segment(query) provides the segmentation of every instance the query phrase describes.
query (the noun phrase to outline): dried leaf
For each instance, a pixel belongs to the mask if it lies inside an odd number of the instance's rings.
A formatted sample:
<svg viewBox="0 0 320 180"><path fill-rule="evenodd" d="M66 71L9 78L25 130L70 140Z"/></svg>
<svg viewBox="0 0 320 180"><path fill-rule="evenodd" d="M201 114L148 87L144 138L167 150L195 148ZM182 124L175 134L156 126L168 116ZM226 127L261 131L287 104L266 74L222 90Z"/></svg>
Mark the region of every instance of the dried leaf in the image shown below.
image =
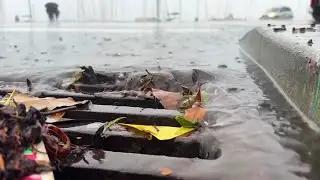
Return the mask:
<svg viewBox="0 0 320 180"><path fill-rule="evenodd" d="M163 176L167 176L173 173L173 171L171 169L167 168L163 168L161 173Z"/></svg>
<svg viewBox="0 0 320 180"><path fill-rule="evenodd" d="M51 117L59 120L64 116L66 112L59 112L55 113L56 114L51 115Z"/></svg>
<svg viewBox="0 0 320 180"><path fill-rule="evenodd" d="M165 91L157 89L152 89L152 92L154 96L158 99L165 109L171 109L173 110L178 109L180 100L182 96L181 95L180 93L177 93Z"/></svg>
<svg viewBox="0 0 320 180"><path fill-rule="evenodd" d="M20 94L15 94L14 97L15 101L20 104L20 103L25 104L26 108L28 109L32 106L37 109L40 110L46 109L51 110L52 110L59 107L65 107L72 106L80 104L84 104L88 102L88 101L75 102L72 98L54 98L52 97L40 98L27 95L28 94L18 93Z"/></svg>
<svg viewBox="0 0 320 180"><path fill-rule="evenodd" d="M0 170L3 170L1 171L5 170L5 164L4 159L2 154L0 154Z"/></svg>
<svg viewBox="0 0 320 180"><path fill-rule="evenodd" d="M60 121L65 114L65 112L58 112L52 115L48 116L46 122L48 123L52 123Z"/></svg>
<svg viewBox="0 0 320 180"><path fill-rule="evenodd" d="M185 95L193 95L193 92L191 90L184 86L180 86L182 87L182 94Z"/></svg>
<svg viewBox="0 0 320 180"><path fill-rule="evenodd" d="M200 106L193 106L193 107L186 110L185 113L184 118L192 122L198 122L204 119L204 117L207 111L205 110L207 109L205 109Z"/></svg>

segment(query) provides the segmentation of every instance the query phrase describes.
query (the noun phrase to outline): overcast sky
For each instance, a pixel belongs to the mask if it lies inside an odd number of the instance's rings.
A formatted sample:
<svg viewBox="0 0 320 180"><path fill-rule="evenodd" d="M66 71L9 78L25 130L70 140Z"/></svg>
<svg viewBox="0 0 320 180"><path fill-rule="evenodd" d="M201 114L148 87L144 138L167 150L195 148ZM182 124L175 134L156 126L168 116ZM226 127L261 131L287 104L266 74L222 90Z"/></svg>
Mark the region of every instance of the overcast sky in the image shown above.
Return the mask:
<svg viewBox="0 0 320 180"><path fill-rule="evenodd" d="M156 13L155 0L51 0L60 4L61 16L61 20L66 20L75 21L79 19L88 21L111 20L131 21L140 17L155 17ZM199 16L200 20L204 20L207 17L215 17L220 18L226 16L230 13L239 18L256 19L267 9L273 6L286 5L292 8L296 19L301 19L310 18L308 11L310 0L199 0ZM1 18L8 22L13 21L15 15L24 15L28 14L28 0L0 0L0 14ZM182 0L182 5L181 12L183 21L192 21L197 15L197 0ZM44 4L49 0L31 0L32 6L32 12L36 21L46 21L47 17L45 13ZM165 18L168 11L169 12L179 12L179 0L161 0L161 16ZM84 13L77 14L79 10L78 5L80 1L83 1L83 5Z"/></svg>

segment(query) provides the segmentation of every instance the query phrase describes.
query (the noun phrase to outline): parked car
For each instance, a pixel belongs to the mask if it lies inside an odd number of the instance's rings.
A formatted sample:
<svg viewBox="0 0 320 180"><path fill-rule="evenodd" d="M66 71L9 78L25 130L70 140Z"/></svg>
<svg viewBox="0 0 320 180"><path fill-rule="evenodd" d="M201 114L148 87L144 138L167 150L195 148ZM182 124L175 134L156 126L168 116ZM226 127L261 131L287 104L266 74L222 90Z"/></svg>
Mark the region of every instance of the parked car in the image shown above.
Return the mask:
<svg viewBox="0 0 320 180"><path fill-rule="evenodd" d="M310 13L311 13L314 19L315 20L319 22L320 20L320 1L318 0L311 0L311 4L310 5L311 9Z"/></svg>
<svg viewBox="0 0 320 180"><path fill-rule="evenodd" d="M268 10L262 15L260 19L292 19L294 17L291 8L284 6L280 7L275 7Z"/></svg>

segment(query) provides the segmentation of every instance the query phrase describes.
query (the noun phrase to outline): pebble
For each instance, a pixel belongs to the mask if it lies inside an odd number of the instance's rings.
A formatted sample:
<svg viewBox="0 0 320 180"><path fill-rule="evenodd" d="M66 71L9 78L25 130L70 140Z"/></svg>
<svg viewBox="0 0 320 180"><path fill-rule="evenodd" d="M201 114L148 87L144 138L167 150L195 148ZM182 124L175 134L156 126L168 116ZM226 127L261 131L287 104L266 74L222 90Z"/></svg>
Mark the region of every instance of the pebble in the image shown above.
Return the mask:
<svg viewBox="0 0 320 180"><path fill-rule="evenodd" d="M238 91L238 88L232 87L234 88L228 88L227 91L230 92L234 92Z"/></svg>
<svg viewBox="0 0 320 180"><path fill-rule="evenodd" d="M219 65L218 68L227 68L227 65L221 64L223 65Z"/></svg>

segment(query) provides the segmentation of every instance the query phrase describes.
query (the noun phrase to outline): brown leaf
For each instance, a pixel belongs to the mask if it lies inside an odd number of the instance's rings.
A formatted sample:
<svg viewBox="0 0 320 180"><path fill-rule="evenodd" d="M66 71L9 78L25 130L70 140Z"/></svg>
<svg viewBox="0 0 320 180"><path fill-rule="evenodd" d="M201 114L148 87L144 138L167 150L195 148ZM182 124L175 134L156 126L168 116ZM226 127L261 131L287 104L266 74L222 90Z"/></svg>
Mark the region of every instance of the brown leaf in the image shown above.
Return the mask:
<svg viewBox="0 0 320 180"><path fill-rule="evenodd" d="M161 173L163 176L167 176L173 173L173 171L171 169L167 168L163 168Z"/></svg>
<svg viewBox="0 0 320 180"><path fill-rule="evenodd" d="M48 116L48 117L46 121L46 122L51 123L60 121L63 116L64 116L65 112L59 112L54 114L50 116Z"/></svg>
<svg viewBox="0 0 320 180"><path fill-rule="evenodd" d="M17 103L21 103L25 104L26 108L29 109L31 105L32 106L37 109L40 110L46 109L51 110L52 110L59 107L65 107L72 106L80 104L84 104L88 102L88 101L75 102L72 98L59 98L59 99L52 97L41 98L30 96L26 94L19 93L14 95L14 98Z"/></svg>
<svg viewBox="0 0 320 180"><path fill-rule="evenodd" d="M2 154L0 154L0 170L4 170L5 168L4 159Z"/></svg>
<svg viewBox="0 0 320 180"><path fill-rule="evenodd" d="M204 117L207 111L205 110L207 109L205 109L200 106L193 106L193 107L186 110L185 113L184 118L192 122L198 122L204 119Z"/></svg>
<svg viewBox="0 0 320 180"><path fill-rule="evenodd" d="M181 98L181 94L179 93L170 92L157 89L152 89L152 92L154 96L158 99L165 109L171 109L173 110L178 109L179 105L179 102Z"/></svg>

